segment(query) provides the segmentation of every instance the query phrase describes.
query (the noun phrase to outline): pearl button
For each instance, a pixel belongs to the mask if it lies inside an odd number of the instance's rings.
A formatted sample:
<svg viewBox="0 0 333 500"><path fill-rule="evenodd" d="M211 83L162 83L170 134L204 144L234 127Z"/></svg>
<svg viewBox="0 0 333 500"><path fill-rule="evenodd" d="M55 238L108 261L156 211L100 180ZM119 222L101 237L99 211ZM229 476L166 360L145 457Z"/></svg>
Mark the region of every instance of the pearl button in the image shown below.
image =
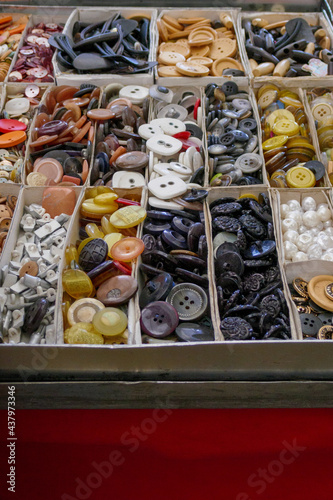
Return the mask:
<svg viewBox="0 0 333 500"><path fill-rule="evenodd" d="M320 245L316 243L314 243L309 247L307 251L308 259L311 260L316 260L321 259L322 253L322 249Z"/></svg>
<svg viewBox="0 0 333 500"><path fill-rule="evenodd" d="M286 241L290 241L295 244L296 244L297 240L299 236L298 232L294 230L288 230L284 233L283 238L283 240Z"/></svg>
<svg viewBox="0 0 333 500"><path fill-rule="evenodd" d="M282 231L285 232L288 230L297 230L298 226L297 222L294 219L288 218L284 220L283 220L281 225L282 227Z"/></svg>
<svg viewBox="0 0 333 500"><path fill-rule="evenodd" d="M298 210L298 211L301 210L301 206L299 202L296 200L289 200L287 203L288 206L291 211Z"/></svg>
<svg viewBox="0 0 333 500"><path fill-rule="evenodd" d="M316 202L313 197L307 196L309 197L305 197L302 202L302 208L304 211L315 210L316 210Z"/></svg>
<svg viewBox="0 0 333 500"><path fill-rule="evenodd" d="M289 241L284 241L283 244L285 254L285 258L289 260L291 260L298 250L297 246L293 243Z"/></svg>
<svg viewBox="0 0 333 500"><path fill-rule="evenodd" d="M292 261L292 262L296 262L307 261L308 259L308 257L306 253L302 252L298 252L293 256Z"/></svg>
<svg viewBox="0 0 333 500"><path fill-rule="evenodd" d="M313 238L310 234L304 233L299 236L298 237L296 242L295 242L298 248L301 252L306 252L309 247L313 242Z"/></svg>
<svg viewBox="0 0 333 500"><path fill-rule="evenodd" d="M312 210L309 210L303 214L303 221L304 225L308 227L308 228L312 228L318 225L319 221L320 221L319 216L318 216L316 211Z"/></svg>
<svg viewBox="0 0 333 500"><path fill-rule="evenodd" d="M331 218L331 212L328 207L322 206L317 209L317 214L320 220L320 221L325 222L329 221Z"/></svg>

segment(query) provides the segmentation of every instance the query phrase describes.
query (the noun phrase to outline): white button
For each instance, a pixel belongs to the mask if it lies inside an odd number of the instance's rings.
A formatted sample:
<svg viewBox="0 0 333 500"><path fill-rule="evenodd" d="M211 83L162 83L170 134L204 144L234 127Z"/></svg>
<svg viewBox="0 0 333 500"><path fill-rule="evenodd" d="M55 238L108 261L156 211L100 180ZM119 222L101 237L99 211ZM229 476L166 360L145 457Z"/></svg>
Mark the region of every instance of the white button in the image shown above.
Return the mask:
<svg viewBox="0 0 333 500"><path fill-rule="evenodd" d="M146 146L149 150L159 155L166 156L171 156L179 152L182 148L182 143L181 141L170 136L164 135L158 135L147 140Z"/></svg>
<svg viewBox="0 0 333 500"><path fill-rule="evenodd" d="M175 175L185 181L189 179L192 173L191 169L189 169L189 167L179 164L175 162L172 162L168 163L159 163L154 166L154 171L160 175L168 175L170 174ZM181 171L181 167L183 167L183 171ZM151 179L149 180L152 180L152 176Z"/></svg>
<svg viewBox="0 0 333 500"><path fill-rule="evenodd" d="M30 101L26 98L15 98L8 101L5 106L5 110L8 114L13 115L20 115L25 113L29 110L30 106Z"/></svg>
<svg viewBox="0 0 333 500"><path fill-rule="evenodd" d="M149 89L145 87L136 85L128 85L119 90L119 95L120 97L129 99L132 103L137 104L142 104L145 99L149 96Z"/></svg>
<svg viewBox="0 0 333 500"><path fill-rule="evenodd" d="M157 135L163 135L163 131L158 125L149 123L150 124L144 124L139 127L138 132L141 137L146 140Z"/></svg>
<svg viewBox="0 0 333 500"><path fill-rule="evenodd" d="M237 159L235 163L235 168L239 169L244 173L252 173L258 171L261 167L263 163L263 160L261 156L257 154L249 153L247 153L242 155L238 158Z"/></svg>
<svg viewBox="0 0 333 500"><path fill-rule="evenodd" d="M191 176L192 174L192 169L186 165L179 162L171 162L170 164L174 171L182 174L185 175Z"/></svg>
<svg viewBox="0 0 333 500"><path fill-rule="evenodd" d="M181 152L179 155L178 160L179 163L184 164L186 163L184 161L185 157L186 152L185 154L185 152Z"/></svg>
<svg viewBox="0 0 333 500"><path fill-rule="evenodd" d="M183 210L186 208L185 207L175 202L162 200L156 197L149 197L148 200L149 205L154 208L164 209L169 210Z"/></svg>
<svg viewBox="0 0 333 500"><path fill-rule="evenodd" d="M180 120L172 118L158 118L153 120L149 123L158 125L162 129L164 133L171 136L180 132L186 131L186 125Z"/></svg>
<svg viewBox="0 0 333 500"><path fill-rule="evenodd" d="M173 175L166 175L153 180L148 183L148 188L152 195L163 200L167 200L175 197L180 196L187 191L187 186L185 182L181 179Z"/></svg>
<svg viewBox="0 0 333 500"><path fill-rule="evenodd" d="M193 157L192 165L193 171L194 172L199 168L204 165L204 161L201 155L198 151L196 151Z"/></svg>
<svg viewBox="0 0 333 500"><path fill-rule="evenodd" d="M184 163L193 170L193 161L194 155L197 151L195 147L193 146L192 146L186 150L185 154Z"/></svg>
<svg viewBox="0 0 333 500"><path fill-rule="evenodd" d="M135 172L130 172L118 171L113 174L112 181L112 187L115 188L131 189L132 188L143 187L145 184L145 180L143 175L139 173Z"/></svg>

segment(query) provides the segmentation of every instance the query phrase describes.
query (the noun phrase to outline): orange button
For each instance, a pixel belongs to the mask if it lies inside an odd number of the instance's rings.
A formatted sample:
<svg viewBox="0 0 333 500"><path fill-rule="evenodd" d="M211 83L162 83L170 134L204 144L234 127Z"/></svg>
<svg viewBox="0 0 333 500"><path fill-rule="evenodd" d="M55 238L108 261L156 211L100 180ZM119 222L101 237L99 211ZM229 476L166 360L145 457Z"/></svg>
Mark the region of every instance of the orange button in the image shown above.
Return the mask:
<svg viewBox="0 0 333 500"><path fill-rule="evenodd" d="M6 133L0 136L0 147L7 148L15 146L25 141L27 137L25 132L23 131L14 131L12 132Z"/></svg>
<svg viewBox="0 0 333 500"><path fill-rule="evenodd" d="M134 237L127 237L122 239L113 245L110 251L110 256L115 260L122 262L129 262L138 257L144 250L145 246L142 240L138 238Z"/></svg>

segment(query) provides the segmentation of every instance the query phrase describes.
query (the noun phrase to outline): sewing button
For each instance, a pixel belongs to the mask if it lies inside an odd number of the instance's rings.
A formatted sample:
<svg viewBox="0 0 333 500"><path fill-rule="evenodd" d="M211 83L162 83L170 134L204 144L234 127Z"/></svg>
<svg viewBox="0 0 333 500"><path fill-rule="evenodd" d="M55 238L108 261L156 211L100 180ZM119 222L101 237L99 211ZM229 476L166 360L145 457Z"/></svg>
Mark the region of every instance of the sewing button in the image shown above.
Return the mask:
<svg viewBox="0 0 333 500"><path fill-rule="evenodd" d="M188 112L186 108L180 105L176 104L168 104L159 111L157 115L157 119L165 118L168 119L183 121L187 118ZM174 132L171 128L170 130L170 126L165 120L164 126L160 125L164 133L168 135L172 135L179 132L179 131L186 130L186 125L180 125L179 121L177 124L178 126Z"/></svg>
<svg viewBox="0 0 333 500"><path fill-rule="evenodd" d="M52 180L58 184L61 180L63 176L63 170L62 166L58 160L51 158L42 158L38 163L34 165L34 172L38 172L44 174L47 178Z"/></svg>
<svg viewBox="0 0 333 500"><path fill-rule="evenodd" d="M179 322L179 317L175 308L166 302L158 301L149 304L142 310L141 315L140 322L143 332L155 338L163 338L171 334L176 328Z"/></svg>
<svg viewBox="0 0 333 500"><path fill-rule="evenodd" d="M88 118L92 119L93 120L103 121L112 119L116 116L115 115L110 109L92 109L94 110L89 110L87 113Z"/></svg>
<svg viewBox="0 0 333 500"><path fill-rule="evenodd" d="M27 137L25 132L23 131L12 131L14 132L9 132L4 134L0 136L0 147L9 148L17 145L25 141Z"/></svg>
<svg viewBox="0 0 333 500"><path fill-rule="evenodd" d="M170 117L161 117L163 118L158 118L151 121L150 123L158 126L162 129L163 133L167 135L172 136L180 132L182 132L186 131L186 125L179 119ZM187 111L185 109L186 113L185 119L187 115ZM186 108L181 108L184 109Z"/></svg>
<svg viewBox="0 0 333 500"><path fill-rule="evenodd" d="M58 187L49 187L44 190L42 200L42 206L46 211L53 218L62 214L72 215L76 204L76 198L74 188L62 186L64 187L56 186Z"/></svg>
<svg viewBox="0 0 333 500"><path fill-rule="evenodd" d="M203 317L207 310L208 306L208 300L206 292L199 286L191 283L180 283L182 284L175 285L165 300L172 305L177 310L180 320L189 321L194 321Z"/></svg>
<svg viewBox="0 0 333 500"><path fill-rule="evenodd" d="M266 90L258 99L258 104L262 110L267 108L272 104L277 101L278 97L278 92L275 90Z"/></svg>
<svg viewBox="0 0 333 500"><path fill-rule="evenodd" d="M185 62L186 58L185 60L185 56L177 52L166 51L162 51L158 57L158 63L164 65L175 65L180 62Z"/></svg>
<svg viewBox="0 0 333 500"><path fill-rule="evenodd" d="M129 85L122 87L119 92L119 94L120 98L124 98L128 99L134 104L142 104L144 100L148 97L149 97L149 89L145 87L136 85Z"/></svg>
<svg viewBox="0 0 333 500"><path fill-rule="evenodd" d="M222 58L215 60L212 67L212 71L211 69L213 75L219 77L223 75L224 70L228 69L232 69L243 70L243 68L241 64L236 60L231 58L232 57L222 57Z"/></svg>
<svg viewBox="0 0 333 500"><path fill-rule="evenodd" d="M273 126L273 130L274 134L279 135L285 135L292 136L297 134L299 130L299 125L293 120L279 119Z"/></svg>
<svg viewBox="0 0 333 500"><path fill-rule="evenodd" d="M318 181L324 177L325 173L325 167L323 163L319 161L313 160L306 162L304 165L305 168L307 168L313 172L317 181Z"/></svg>
<svg viewBox="0 0 333 500"><path fill-rule="evenodd" d="M306 188L313 187L316 182L315 176L312 171L306 168L297 166L289 169L286 176L286 181L288 186L294 188Z"/></svg>
<svg viewBox="0 0 333 500"><path fill-rule="evenodd" d="M99 287L96 294L98 300L102 302L106 306L118 306L128 302L129 299L133 297L137 290L138 286L137 281L133 277L124 275L118 275L120 276L115 276L103 282Z"/></svg>
<svg viewBox="0 0 333 500"><path fill-rule="evenodd" d="M235 168L239 168L243 173L252 173L258 171L261 167L263 163L262 157L260 155L251 153L246 153L237 158L237 159L235 163Z"/></svg>
<svg viewBox="0 0 333 500"><path fill-rule="evenodd" d="M266 151L276 148L280 148L286 144L289 138L287 135L278 135L280 136L273 137L265 141L262 145L263 149Z"/></svg>
<svg viewBox="0 0 333 500"><path fill-rule="evenodd" d="M9 100L8 100L5 106L5 111L10 115L15 116L13 115L18 116L23 114L29 111L30 107L30 103L29 99L25 98L14 98Z"/></svg>
<svg viewBox="0 0 333 500"><path fill-rule="evenodd" d="M129 170L143 169L148 164L149 158L147 154L141 151L132 151L121 155L116 159L115 163L118 168Z"/></svg>
<svg viewBox="0 0 333 500"><path fill-rule="evenodd" d="M110 218L110 223L117 228L131 228L136 226L142 222L146 217L146 210L140 206L136 205L128 206L119 209L112 214Z"/></svg>
<svg viewBox="0 0 333 500"><path fill-rule="evenodd" d="M173 175L165 175L150 181L148 184L148 188L152 195L158 198L163 200L167 200L175 197L180 196L187 191L187 186L185 182L177 176Z"/></svg>
<svg viewBox="0 0 333 500"><path fill-rule="evenodd" d="M93 298L84 298L76 301L69 307L67 314L67 318L70 325L72 326L80 322L91 323L95 314L99 311L105 307L103 303Z"/></svg>
<svg viewBox="0 0 333 500"><path fill-rule="evenodd" d="M177 71L182 74L188 76L207 76L210 72L209 68L203 65L197 63L191 62L177 62L176 67Z"/></svg>
<svg viewBox="0 0 333 500"><path fill-rule="evenodd" d="M148 305L148 304L152 302L161 301L165 300L174 285L173 280L170 274L162 272L154 277L146 283L139 296L139 305L141 309Z"/></svg>
<svg viewBox="0 0 333 500"><path fill-rule="evenodd" d="M115 188L130 189L139 187L143 187L145 184L145 179L143 175L137 172L124 172L120 171L114 173L112 179L112 187Z"/></svg>
<svg viewBox="0 0 333 500"><path fill-rule="evenodd" d="M186 342L203 342L214 341L214 333L213 329L201 324L184 322L185 323L180 323L177 327L175 331L176 335L181 341Z"/></svg>
<svg viewBox="0 0 333 500"><path fill-rule="evenodd" d="M325 293L325 288L333 282L333 276L327 275L320 275L311 279L308 284L308 293L311 299L318 305L324 309L328 311L333 312L333 301L328 298Z"/></svg>
<svg viewBox="0 0 333 500"><path fill-rule="evenodd" d="M127 317L124 312L117 308L106 307L96 313L93 318L93 325L95 330L99 333L107 337L121 334L126 329L127 325Z"/></svg>
<svg viewBox="0 0 333 500"><path fill-rule="evenodd" d="M322 321L316 316L314 314L310 313L301 313L303 314L299 314L299 319L300 317L302 331L303 335L316 336L319 330L323 325Z"/></svg>
<svg viewBox="0 0 333 500"><path fill-rule="evenodd" d="M237 50L237 44L235 39L223 38L214 41L210 46L210 51L209 56L213 59L219 59L223 57L235 57Z"/></svg>
<svg viewBox="0 0 333 500"><path fill-rule="evenodd" d="M319 330L317 335L319 340L332 340L333 338L333 326L322 326Z"/></svg>
<svg viewBox="0 0 333 500"><path fill-rule="evenodd" d="M37 276L39 269L37 262L30 260L23 265L20 270L19 273L20 278L24 277L26 273L32 276Z"/></svg>
<svg viewBox="0 0 333 500"><path fill-rule="evenodd" d="M138 132L141 137L146 140L157 135L163 135L163 131L159 125L158 124L154 124L150 122L149 124L144 124L139 127Z"/></svg>
<svg viewBox="0 0 333 500"><path fill-rule="evenodd" d="M115 243L111 249L110 254L111 258L118 261L123 262L130 262L139 256L143 252L144 248L144 244L141 239L134 237L126 237Z"/></svg>
<svg viewBox="0 0 333 500"><path fill-rule="evenodd" d="M25 87L24 93L27 98L33 98L37 97L40 93L40 89L37 85L33 84L30 84Z"/></svg>
<svg viewBox="0 0 333 500"><path fill-rule="evenodd" d="M96 238L86 244L82 250L79 256L79 264L85 272L89 272L103 262L104 262L108 254L108 245L102 238Z"/></svg>
<svg viewBox="0 0 333 500"><path fill-rule="evenodd" d="M26 124L23 123L17 120L11 119L0 119L0 131L1 133L5 133L13 131L25 131L27 127Z"/></svg>
<svg viewBox="0 0 333 500"><path fill-rule="evenodd" d="M170 136L164 135L157 135L154 137L152 137L147 141L146 146L148 149L157 154L163 156L171 156L177 153L182 149L183 145L181 141Z"/></svg>

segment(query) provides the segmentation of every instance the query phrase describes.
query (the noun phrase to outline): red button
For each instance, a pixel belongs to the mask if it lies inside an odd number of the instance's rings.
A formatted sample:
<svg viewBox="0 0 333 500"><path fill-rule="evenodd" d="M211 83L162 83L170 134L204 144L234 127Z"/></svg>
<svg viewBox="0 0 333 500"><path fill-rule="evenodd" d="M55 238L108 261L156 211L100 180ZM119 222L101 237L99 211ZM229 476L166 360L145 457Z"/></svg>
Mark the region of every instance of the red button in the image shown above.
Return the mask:
<svg viewBox="0 0 333 500"><path fill-rule="evenodd" d="M5 133L15 131L25 131L27 128L26 124L23 123L18 120L10 119L0 119L0 132Z"/></svg>

